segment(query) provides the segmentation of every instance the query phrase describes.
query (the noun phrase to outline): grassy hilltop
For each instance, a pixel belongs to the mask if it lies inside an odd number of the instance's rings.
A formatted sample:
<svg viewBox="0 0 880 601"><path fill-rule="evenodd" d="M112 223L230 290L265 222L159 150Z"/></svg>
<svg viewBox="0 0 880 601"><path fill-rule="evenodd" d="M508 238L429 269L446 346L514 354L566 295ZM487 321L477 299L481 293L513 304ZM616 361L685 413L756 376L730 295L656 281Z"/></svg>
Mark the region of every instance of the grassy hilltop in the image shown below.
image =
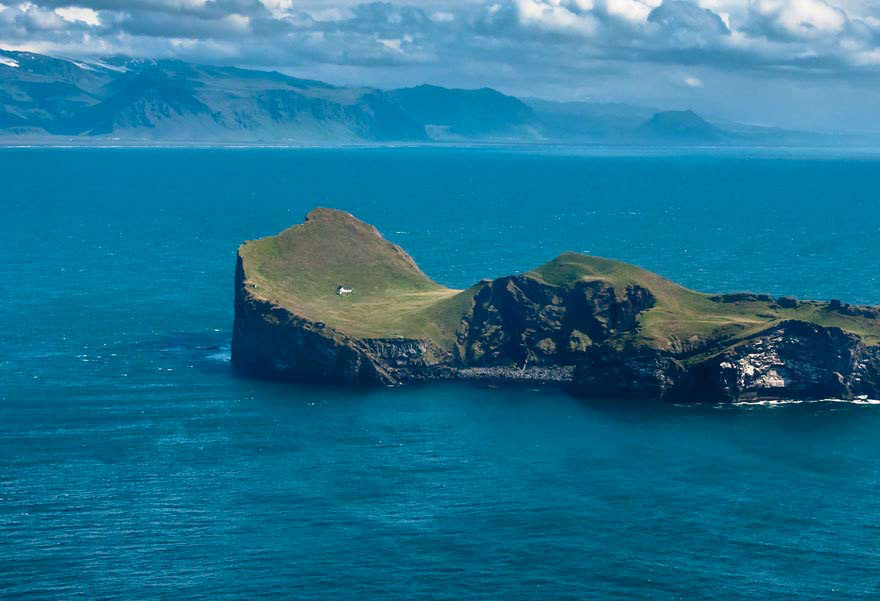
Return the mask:
<svg viewBox="0 0 880 601"><path fill-rule="evenodd" d="M322 322L349 336L357 338L377 338L392 337L425 338L444 343L450 340L471 298L467 292L446 288L431 280L400 247L385 240L375 228L341 211L318 208L308 214L305 223L290 228L277 235L245 243L238 250L249 281L254 285L253 294L275 303L313 321ZM335 292L340 285L352 288L354 294L342 296Z"/></svg>
<svg viewBox="0 0 880 601"><path fill-rule="evenodd" d="M429 340L442 348L451 348L464 317L469 313L485 281L463 291L447 288L431 280L400 247L385 240L375 228L344 212L328 209L316 209L309 213L305 222L273 236L245 243L238 249L250 294L275 304L313 322L320 322L354 339L403 337ZM777 299L755 295L734 295L712 296L687 289L648 271L622 262L569 252L519 277L566 291L580 282L597 282L612 289L621 298L628 288L639 287L653 295L653 305L639 314L636 330L620 334L620 342L630 342L664 350L676 350L696 341L715 340L729 344L788 320L799 320L858 334L867 345L880 345L880 320L877 315L839 304ZM337 294L337 286L351 287L354 293L344 296Z"/></svg>
<svg viewBox="0 0 880 601"><path fill-rule="evenodd" d="M880 344L880 323L875 319L832 310L829 302L799 301L793 307L782 307L776 300L763 295L710 295L690 290L644 269L618 261L569 252L528 273L526 277L536 277L553 285L565 286L579 280L602 280L619 291L636 284L650 291L656 299L656 305L640 316L639 336L643 342L657 348L668 348L673 340L687 340L693 337L717 339L742 338L786 320L800 320L827 327L836 327L860 335L869 344Z"/></svg>

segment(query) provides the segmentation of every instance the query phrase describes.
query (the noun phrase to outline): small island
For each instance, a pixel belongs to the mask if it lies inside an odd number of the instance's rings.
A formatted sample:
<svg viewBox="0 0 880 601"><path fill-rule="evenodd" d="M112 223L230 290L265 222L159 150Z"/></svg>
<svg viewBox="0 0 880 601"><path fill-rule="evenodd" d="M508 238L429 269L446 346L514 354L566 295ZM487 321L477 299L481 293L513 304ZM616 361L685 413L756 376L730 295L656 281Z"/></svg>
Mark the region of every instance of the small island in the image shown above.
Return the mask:
<svg viewBox="0 0 880 601"><path fill-rule="evenodd" d="M348 385L388 385L431 380L463 380L495 382L559 383L578 395L606 398L659 399L678 402L725 402L765 399L880 398L880 309L839 302L804 301L747 293L710 295L692 291L641 268L617 261L569 252L529 272L476 283L466 290L449 289L429 279L402 248L385 240L375 228L342 211L320 208L310 211L304 222L271 237L246 242L239 248L235 280L235 317L232 346L232 363L246 374L275 379Z"/></svg>

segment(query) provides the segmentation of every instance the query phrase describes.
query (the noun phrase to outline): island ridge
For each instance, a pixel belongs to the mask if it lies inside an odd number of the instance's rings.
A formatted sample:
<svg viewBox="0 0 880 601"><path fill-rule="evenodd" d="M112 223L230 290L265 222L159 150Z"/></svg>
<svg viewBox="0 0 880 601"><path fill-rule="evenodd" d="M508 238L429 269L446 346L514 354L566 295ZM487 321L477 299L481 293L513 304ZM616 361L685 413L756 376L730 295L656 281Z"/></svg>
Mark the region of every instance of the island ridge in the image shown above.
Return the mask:
<svg viewBox="0 0 880 601"><path fill-rule="evenodd" d="M400 247L385 240L375 228L342 211L319 208L309 212L304 223L267 238L246 242L239 248L235 281L235 318L232 347L232 363L245 373L277 379L345 384L389 384L446 379L564 384L575 394L595 397L650 398L688 402L712 402L772 398L822 399L880 396L880 308L741 293L712 296L692 291L641 268L617 261L568 252L527 273L478 282L466 290L452 290L432 281Z"/></svg>

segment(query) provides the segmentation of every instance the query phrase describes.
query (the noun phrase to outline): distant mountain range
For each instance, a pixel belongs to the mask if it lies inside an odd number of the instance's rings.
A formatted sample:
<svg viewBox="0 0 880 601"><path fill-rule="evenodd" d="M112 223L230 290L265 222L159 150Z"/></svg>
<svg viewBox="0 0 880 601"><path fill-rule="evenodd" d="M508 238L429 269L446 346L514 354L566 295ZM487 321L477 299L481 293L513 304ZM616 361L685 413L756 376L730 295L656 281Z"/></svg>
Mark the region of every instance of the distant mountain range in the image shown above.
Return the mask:
<svg viewBox="0 0 880 601"><path fill-rule="evenodd" d="M150 60L115 57L89 61L58 58L32 53L0 50L0 143L149 144L325 144L481 142L496 143L711 144L824 144L836 140L823 135L731 124L712 124L690 111L664 111L628 105L519 99L491 89L461 90L428 85L391 90L362 87L342 87L274 72L193 64L177 60Z"/></svg>

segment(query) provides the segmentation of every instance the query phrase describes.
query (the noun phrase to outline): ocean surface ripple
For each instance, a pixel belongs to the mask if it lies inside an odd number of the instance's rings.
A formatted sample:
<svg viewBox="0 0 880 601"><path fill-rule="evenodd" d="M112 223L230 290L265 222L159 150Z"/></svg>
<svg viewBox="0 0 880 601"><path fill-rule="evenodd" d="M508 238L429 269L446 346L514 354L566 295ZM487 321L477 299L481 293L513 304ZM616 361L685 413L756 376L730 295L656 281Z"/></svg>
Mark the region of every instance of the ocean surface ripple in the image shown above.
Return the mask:
<svg viewBox="0 0 880 601"><path fill-rule="evenodd" d="M245 239L269 235L299 221L315 204L351 210L408 250L430 276L450 287L529 269L568 249L631 261L707 293L743 290L880 305L878 178L877 158L736 153L644 154L520 150L399 148L347 150L211 149L0 149L3 218L0 227L0 599L55 599L541 600L552 599L877 599L880 558L880 409L876 400L690 406L576 400L555 389L488 388L447 384L366 391L283 385L240 378L228 366L235 248Z"/></svg>

